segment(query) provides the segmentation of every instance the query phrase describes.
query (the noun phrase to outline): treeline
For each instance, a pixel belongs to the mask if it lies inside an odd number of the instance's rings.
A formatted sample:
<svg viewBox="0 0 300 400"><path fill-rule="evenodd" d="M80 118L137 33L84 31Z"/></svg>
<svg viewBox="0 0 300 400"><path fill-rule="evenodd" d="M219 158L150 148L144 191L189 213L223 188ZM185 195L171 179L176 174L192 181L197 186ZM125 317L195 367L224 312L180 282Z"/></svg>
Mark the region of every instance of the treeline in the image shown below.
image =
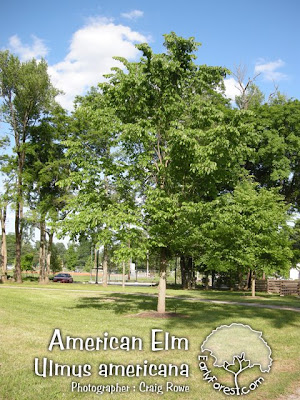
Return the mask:
<svg viewBox="0 0 300 400"><path fill-rule="evenodd" d="M232 282L241 285L246 276L251 277L253 288L257 276L276 274L284 275L296 260L297 234L286 223L299 206L300 160L300 104L298 100L288 99L276 90L267 101L253 80L243 81L241 70L236 74L240 89L234 108L224 94L224 80L230 72L225 68L196 63L197 42L193 38L185 39L172 33L164 35L165 53L155 54L148 44L136 45L142 55L138 63L119 58L121 68L113 68L106 80L84 96L76 99L74 111L70 115L54 101L58 91L51 86L45 61L22 63L8 51L0 53L0 81L4 116L13 134L13 154L2 157L2 170L6 177L6 191L2 196L2 238L5 237L5 211L8 203L14 204L16 248L15 279L21 282L21 258L22 240L25 223L35 224L40 230L39 252L40 282L47 282L52 254L54 233L68 236L73 240L89 240L95 250L102 246L103 285L107 284L108 259L125 269L130 259L151 257L157 261L160 277L158 303L158 312L165 312L166 271L174 259L180 260L182 283L185 288L193 288L195 281L195 271L227 277ZM25 218L24 204L30 209Z"/></svg>
<svg viewBox="0 0 300 400"><path fill-rule="evenodd" d="M92 245L88 240L85 240L75 244L70 242L67 246L61 242L52 243L52 251L50 263L50 269L51 273L55 273L61 271L63 268L71 271L77 269L89 271L93 265L93 252L91 255ZM33 241L26 239L22 241L21 254L21 271L39 270L39 259L40 241L31 242ZM16 245L15 234L11 233L6 234L7 252L7 266L14 266L16 258ZM0 237L0 241L2 241L2 237Z"/></svg>

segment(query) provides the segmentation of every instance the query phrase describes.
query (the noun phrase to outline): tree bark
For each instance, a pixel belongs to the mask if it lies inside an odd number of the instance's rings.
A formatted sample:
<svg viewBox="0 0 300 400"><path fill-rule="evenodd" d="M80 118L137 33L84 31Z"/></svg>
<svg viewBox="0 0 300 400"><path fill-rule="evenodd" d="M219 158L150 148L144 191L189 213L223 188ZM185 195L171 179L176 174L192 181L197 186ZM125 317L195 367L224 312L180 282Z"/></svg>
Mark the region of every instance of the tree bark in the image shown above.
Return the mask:
<svg viewBox="0 0 300 400"><path fill-rule="evenodd" d="M195 278L193 262L193 257L181 256L180 259L181 274L182 280L182 288L185 290L190 290L195 288Z"/></svg>
<svg viewBox="0 0 300 400"><path fill-rule="evenodd" d="M247 275L247 279L245 289L250 289L251 285L252 277L252 272L253 271L249 270Z"/></svg>
<svg viewBox="0 0 300 400"><path fill-rule="evenodd" d="M146 275L148 279L149 276L149 252L147 249L146 258Z"/></svg>
<svg viewBox="0 0 300 400"><path fill-rule="evenodd" d="M51 257L52 251L53 237L54 233L52 232L50 232L49 235L48 247L46 261L46 273L44 279L45 283L47 284L49 283L49 279L51 264Z"/></svg>
<svg viewBox="0 0 300 400"><path fill-rule="evenodd" d="M130 281L131 269L131 257L128 261L128 281ZM130 239L128 242L128 247L130 250Z"/></svg>
<svg viewBox="0 0 300 400"><path fill-rule="evenodd" d="M21 255L22 237L20 217L20 208L21 206L19 202L17 202L16 212L15 217L15 229L16 249L16 255L15 266L14 277L16 282L21 283L22 283L21 266Z"/></svg>
<svg viewBox="0 0 300 400"><path fill-rule="evenodd" d="M181 274L182 287L184 290L188 289L187 279L186 262L185 256L181 256L180 258L180 262Z"/></svg>
<svg viewBox="0 0 300 400"><path fill-rule="evenodd" d="M23 182L22 177L25 158L25 154L24 150L19 149L18 153L18 160L17 183L17 198L16 203L15 226L16 250L16 255L15 270L14 274L16 282L22 283L21 264L21 251L22 245L23 223L23 187L22 189ZM16 142L18 147L20 146L20 142Z"/></svg>
<svg viewBox="0 0 300 400"><path fill-rule="evenodd" d="M103 287L107 287L108 283L108 255L107 248L108 247L104 246L103 255L103 270L102 285Z"/></svg>
<svg viewBox="0 0 300 400"><path fill-rule="evenodd" d="M165 248L161 248L160 261L160 275L159 279L158 296L158 302L157 309L158 313L165 313L166 307L165 303L166 299L166 275L167 263L166 250Z"/></svg>
<svg viewBox="0 0 300 400"><path fill-rule="evenodd" d="M205 284L205 290L209 290L209 274L207 270L205 277L206 277Z"/></svg>
<svg viewBox="0 0 300 400"><path fill-rule="evenodd" d="M45 222L41 220L40 225L40 240L39 259L39 264L40 268L39 275L39 283L45 284L46 268L46 241Z"/></svg>
<svg viewBox="0 0 300 400"><path fill-rule="evenodd" d="M255 275L255 271L252 271L251 287L252 297L255 297L255 279L256 279Z"/></svg>
<svg viewBox="0 0 300 400"><path fill-rule="evenodd" d="M123 260L122 265L122 287L125 288L125 263Z"/></svg>
<svg viewBox="0 0 300 400"><path fill-rule="evenodd" d="M188 290L195 289L195 283L194 266L193 259L194 258L190 257L188 259L188 272L187 270L188 281L187 286Z"/></svg>
<svg viewBox="0 0 300 400"><path fill-rule="evenodd" d="M97 247L95 244L94 251L94 268L96 274L97 272ZM93 268L91 268L91 272L90 279L92 282L92 276Z"/></svg>
<svg viewBox="0 0 300 400"><path fill-rule="evenodd" d="M7 251L6 232L6 222L7 206L5 205L1 210L1 230L2 234L1 251L1 256L2 272L1 281L6 283L7 279Z"/></svg>
<svg viewBox="0 0 300 400"><path fill-rule="evenodd" d="M243 290L243 273L240 271L239 270L238 277L238 290Z"/></svg>

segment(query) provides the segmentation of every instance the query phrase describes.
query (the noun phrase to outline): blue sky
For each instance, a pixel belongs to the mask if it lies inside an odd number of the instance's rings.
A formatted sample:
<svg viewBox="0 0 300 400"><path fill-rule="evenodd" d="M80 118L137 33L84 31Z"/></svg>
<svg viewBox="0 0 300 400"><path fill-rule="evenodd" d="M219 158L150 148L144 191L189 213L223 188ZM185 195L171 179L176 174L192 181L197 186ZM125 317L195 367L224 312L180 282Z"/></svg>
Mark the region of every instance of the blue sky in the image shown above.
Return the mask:
<svg viewBox="0 0 300 400"><path fill-rule="evenodd" d="M1 3L0 49L8 49L24 60L43 57L47 60L54 85L66 93L58 101L71 111L75 94L83 94L92 85L96 85L114 64L112 56L122 56L132 60L138 59L140 53L134 48L135 43L147 41L156 53L163 51L163 34L172 31L184 37L194 36L203 45L199 48L197 63L220 66L224 66L234 71L236 66L240 64L247 66L246 79L260 72L256 82L267 96L274 91L274 83L287 97L300 98L300 77L299 73L300 57L299 47L300 31L300 2L296 0L258 0L247 1L239 0L191 1L163 0L141 1L63 0L50 2L9 0ZM237 94L236 83L232 76L226 80L227 95L232 98ZM10 212L8 216L8 231L13 231L14 214Z"/></svg>
<svg viewBox="0 0 300 400"><path fill-rule="evenodd" d="M133 45L138 42L148 41L156 53L162 51L163 34L173 31L184 37L194 36L202 45L198 52L198 64L219 65L234 70L236 65L243 64L248 68L245 78L251 77L260 72L256 82L267 95L273 91L274 83L289 97L300 98L300 80L298 67L300 63L299 43L300 35L300 2L296 0L280 1L276 0L246 1L241 0L192 1L116 1L74 0L45 2L29 0L23 2L11 0L1 4L0 49L8 48L24 60L34 56L38 58L45 57L49 64L49 71L55 85L67 94L59 99L65 107L72 109L72 101L75 94L82 94L91 86L100 81L103 73L107 73L113 64L112 55L121 55L132 60L137 59L139 55ZM236 93L235 83L232 76L226 82L228 96L233 97Z"/></svg>

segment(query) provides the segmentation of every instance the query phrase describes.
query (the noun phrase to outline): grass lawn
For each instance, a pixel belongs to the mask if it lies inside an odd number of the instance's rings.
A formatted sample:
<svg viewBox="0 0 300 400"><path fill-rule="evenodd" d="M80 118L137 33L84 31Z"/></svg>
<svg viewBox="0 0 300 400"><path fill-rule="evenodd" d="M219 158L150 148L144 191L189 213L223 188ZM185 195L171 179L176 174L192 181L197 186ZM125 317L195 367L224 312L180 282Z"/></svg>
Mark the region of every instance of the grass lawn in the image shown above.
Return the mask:
<svg viewBox="0 0 300 400"><path fill-rule="evenodd" d="M182 290L179 285L168 285L167 296L174 296L184 298L213 300L257 303L269 305L275 305L300 308L300 297L294 296L286 296L282 297L277 294L271 294L256 292L257 296L253 299L250 292L244 291L214 290L209 290L207 291L202 288L198 288L197 290ZM79 283L76 281L72 284L51 283L47 286L38 284L38 279L35 275L34 281L29 278L25 279L23 283L19 284L8 281L7 285L18 287L46 288L64 290L88 291L123 292L123 290L120 286L110 285L106 288L104 288L100 285L90 284L84 281ZM127 286L124 293L147 294L157 295L157 287L142 287Z"/></svg>
<svg viewBox="0 0 300 400"><path fill-rule="evenodd" d="M219 393L212 389L211 385L203 381L198 366L197 357L200 352L200 345L210 332L218 326L234 322L249 324L252 328L263 332L263 336L272 349L273 366L270 374L264 374L265 382L256 390L248 395L248 399L276 399L279 395L292 393L300 381L300 360L299 353L300 331L300 313L288 311L206 303L197 301L202 298L219 300L248 301L242 293L194 291L187 292L172 289L168 290L168 295L179 296L175 299L167 299L167 309L182 314L187 318L178 317L165 319L147 318L137 318L135 314L156 309L156 299L139 293L157 293L157 288L123 288L110 287L105 290L94 285L58 284L51 283L47 288L56 290L43 290L35 283L25 283L21 291L15 283L13 288L0 287L0 399L6 400L57 399L75 399L79 398L98 399L99 395L91 393L72 393L70 389L72 380L84 384L106 385L118 383L122 385L136 386L136 391L113 395L117 399L149 399L158 397L156 393L140 393L138 387L140 382L165 385L167 381L189 386L190 393L164 393L163 397L169 400L183 398L191 400L210 400L226 398L224 394ZM51 352L47 350L54 328L60 328L62 334L74 337L103 337L103 332L108 332L110 336L137 336L143 339L143 351L125 351L118 350L100 351L60 350L56 348ZM189 363L189 378L179 377L99 377L96 370L100 363L129 364L143 364L145 359L154 364L166 363ZM61 364L91 364L93 373L91 377L39 377L34 374L34 357L41 358L45 357ZM189 351L175 350L154 352L150 351L150 333L153 328L164 330L178 337L185 337L189 339ZM299 299L291 297L284 298L259 294L265 299L254 300L261 303L299 306ZM219 380L231 386L231 376L226 372L218 368L213 368ZM260 376L254 367L250 370L248 378ZM180 297L188 295L194 299L194 302ZM111 394L103 394L102 398L111 398Z"/></svg>

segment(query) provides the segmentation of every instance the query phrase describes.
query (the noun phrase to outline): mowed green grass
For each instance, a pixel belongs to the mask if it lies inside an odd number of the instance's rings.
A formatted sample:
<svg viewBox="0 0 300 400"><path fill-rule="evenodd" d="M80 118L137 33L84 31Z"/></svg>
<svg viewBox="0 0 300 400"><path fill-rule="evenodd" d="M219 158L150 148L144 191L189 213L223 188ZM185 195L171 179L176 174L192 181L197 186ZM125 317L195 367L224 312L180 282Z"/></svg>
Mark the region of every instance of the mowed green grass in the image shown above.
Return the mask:
<svg viewBox="0 0 300 400"><path fill-rule="evenodd" d="M294 295L281 297L277 294L270 294L257 292L257 296L252 299L250 291L209 290L207 291L200 287L196 290L182 290L178 284L177 286L170 284L172 285L168 285L167 294L169 296L175 296L183 299L186 298L205 300L229 301L253 303L258 303L264 305L274 305L300 308L300 297ZM155 297L157 294L157 286L144 287L138 286L126 286L125 291L121 286L113 285L103 288L101 284L97 285L93 284L75 282L71 284L52 283L52 281L47 285L40 285L37 280L31 281L25 279L23 283L19 284L8 281L5 286L39 288L45 288L53 290L61 290L99 292L117 292L154 295Z"/></svg>
<svg viewBox="0 0 300 400"><path fill-rule="evenodd" d="M99 395L91 393L72 393L70 387L72 380L83 384L92 383L96 385L117 383L138 388L139 382L144 381L148 384L164 384L168 381L190 387L190 392L181 394L169 392L161 396L168 400L183 398L193 400L210 400L226 398L224 394L220 394L212 389L211 385L203 381L198 366L197 357L200 352L200 346L210 332L218 326L234 322L247 324L256 330L263 331L263 336L272 349L273 365L271 372L264 375L265 381L258 389L248 395L248 399L276 399L279 395L292 393L300 381L300 359L299 354L300 332L300 313L289 311L253 308L233 305L224 305L199 302L195 291L193 301L184 299L167 299L167 310L183 314L186 318L179 317L165 319L149 318L138 318L135 314L156 309L156 298L144 296L139 292L155 293L157 289L126 288L109 288L103 292L101 287L81 285L79 290L76 285L52 284L48 286L58 290L44 290L32 285L25 285L23 290L17 288L0 288L0 399L6 400L57 399L98 399ZM95 351L91 352L75 350L48 352L48 347L54 328L60 328L62 334L77 337L102 337L104 332L108 332L110 336L137 336L143 339L143 351ZM143 364L144 360L155 364L166 363L188 363L190 367L190 378L132 377L98 377L97 368L100 363L131 364ZM93 374L90 378L64 377L39 377L34 374L34 357L51 359L60 364L92 364ZM151 329L160 329L178 337L185 337L189 339L189 351L180 350L152 352L150 348L150 337ZM151 399L159 396L155 393L139 393L138 389L134 392L113 395L115 399ZM221 380L230 384L229 374L217 369ZM182 296L186 292L174 290L168 293ZM227 300L226 295L215 293L215 298ZM240 300L241 295L231 294L231 299ZM297 307L297 299L290 299L290 303ZM102 394L101 398L112 398L111 394ZM253 377L260 375L253 370ZM278 303L282 300L276 297Z"/></svg>

